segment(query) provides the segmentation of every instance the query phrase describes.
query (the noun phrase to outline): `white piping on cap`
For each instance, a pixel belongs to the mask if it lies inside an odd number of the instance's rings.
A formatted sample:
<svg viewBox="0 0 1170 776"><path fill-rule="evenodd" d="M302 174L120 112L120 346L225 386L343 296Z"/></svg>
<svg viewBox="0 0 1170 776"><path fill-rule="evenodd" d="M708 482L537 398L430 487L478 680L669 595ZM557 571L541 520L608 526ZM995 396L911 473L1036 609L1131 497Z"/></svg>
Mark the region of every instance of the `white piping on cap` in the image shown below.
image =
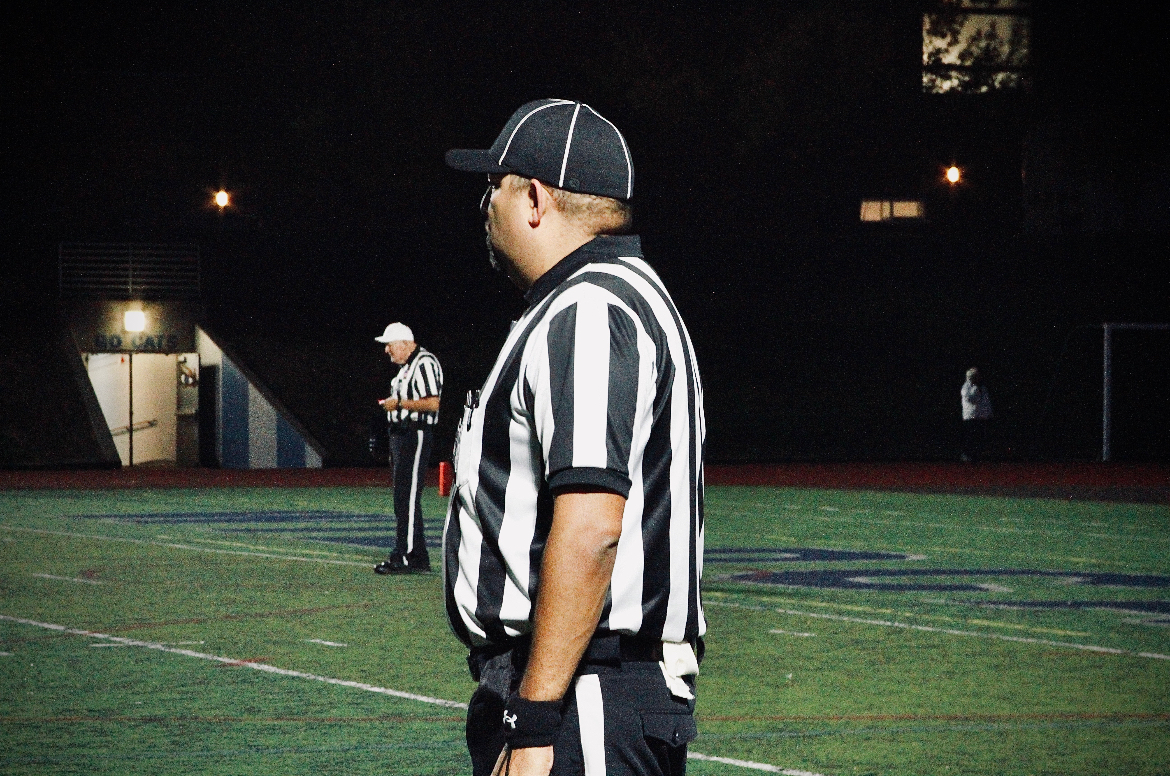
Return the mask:
<svg viewBox="0 0 1170 776"><path fill-rule="evenodd" d="M624 137L614 124L602 116L589 106L585 105L594 115L607 123L614 131L618 136L621 142L627 165L627 199L632 197L632 162L630 158L630 154Z"/></svg>
<svg viewBox="0 0 1170 776"><path fill-rule="evenodd" d="M517 124L510 136L501 156L497 162L498 165L503 165L503 161L510 147L512 141L522 125L532 116L537 112L547 108L559 105L572 104L572 101L564 100L556 100L546 104L535 108L522 118Z"/></svg>
<svg viewBox="0 0 1170 776"><path fill-rule="evenodd" d="M573 137L576 121L582 104L577 102L568 132L564 154L559 179L557 186L563 189L566 168Z"/></svg>

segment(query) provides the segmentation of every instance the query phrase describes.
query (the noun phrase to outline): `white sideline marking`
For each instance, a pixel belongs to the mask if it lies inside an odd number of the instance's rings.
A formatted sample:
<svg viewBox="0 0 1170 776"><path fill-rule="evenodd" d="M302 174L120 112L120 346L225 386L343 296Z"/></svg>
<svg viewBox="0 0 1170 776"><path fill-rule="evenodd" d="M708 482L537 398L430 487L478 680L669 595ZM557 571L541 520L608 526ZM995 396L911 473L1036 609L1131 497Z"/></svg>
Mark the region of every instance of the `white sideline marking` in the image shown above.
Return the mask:
<svg viewBox="0 0 1170 776"><path fill-rule="evenodd" d="M100 648L117 647L134 646L133 644L113 643L94 643L89 645L92 648ZM185 641L183 642L179 642L167 643L159 642L160 645L167 646L171 644L178 645L193 645L204 644L206 641Z"/></svg>
<svg viewBox="0 0 1170 776"><path fill-rule="evenodd" d="M257 545L240 542L226 541L196 538L191 538L186 541L247 548L253 550L260 550L274 552L280 551L278 549L261 545ZM308 550L302 549L299 551L312 555L325 555L340 556L344 553L322 550ZM155 538L164 539L173 539L168 535L164 535L160 534Z"/></svg>
<svg viewBox="0 0 1170 776"><path fill-rule="evenodd" d="M1170 655L1147 652L1135 652L1118 648L1017 636L1013 636L905 623L895 621L871 619L777 608L745 606L741 604L721 602L707 602L706 606L722 606L734 608L743 608L830 620L951 635L977 637L1011 642L1068 648L1099 653L1134 656L1164 660L1170 660Z"/></svg>
<svg viewBox="0 0 1170 776"><path fill-rule="evenodd" d="M267 558L279 560L356 566L363 567L368 566L368 562L353 561L325 558L310 558L295 556L205 547L121 537L84 534L72 532L11 526L0 526L4 530L22 531L40 534L108 541L123 542L210 553Z"/></svg>
<svg viewBox="0 0 1170 776"><path fill-rule="evenodd" d="M97 585L105 584L101 581L81 578L73 578L41 573L31 573L30 576L47 579Z"/></svg>
<svg viewBox="0 0 1170 776"><path fill-rule="evenodd" d="M706 755L695 752L688 752L687 759L715 762L767 772L783 774L787 776L823 776L812 772L790 769L784 769L773 765L729 758Z"/></svg>
<svg viewBox="0 0 1170 776"><path fill-rule="evenodd" d="M392 696L446 707L466 709L468 704L385 688L358 682L327 677L278 667L267 664L251 662L178 648L155 642L148 642L79 629L0 614L0 620L38 627L74 635L79 635L106 640L120 645L141 647L226 664L236 665L278 675L315 680L330 684L349 687Z"/></svg>
<svg viewBox="0 0 1170 776"><path fill-rule="evenodd" d="M7 656L14 656L14 653L8 652L0 652L0 657Z"/></svg>
<svg viewBox="0 0 1170 776"><path fill-rule="evenodd" d="M333 647L348 647L349 645L345 643L341 643L323 640L321 639L314 638L305 640L309 643L313 643Z"/></svg>
<svg viewBox="0 0 1170 776"><path fill-rule="evenodd" d="M375 686L364 683L327 677L289 669L172 647L156 642L148 642L79 629L0 614L0 620L57 631L63 633L107 640L114 643L94 646L136 646L231 665L236 665L283 676L306 679L452 708L467 709L468 705L464 703ZM712 761L746 768L795 776L823 776L815 773L780 768L772 765L705 755L695 752L688 752L688 759ZM0 652L0 656L11 656L12 653Z"/></svg>
<svg viewBox="0 0 1170 776"><path fill-rule="evenodd" d="M777 629L771 629L768 633L774 634L795 636L798 637L815 637L816 633L806 632L799 632Z"/></svg>

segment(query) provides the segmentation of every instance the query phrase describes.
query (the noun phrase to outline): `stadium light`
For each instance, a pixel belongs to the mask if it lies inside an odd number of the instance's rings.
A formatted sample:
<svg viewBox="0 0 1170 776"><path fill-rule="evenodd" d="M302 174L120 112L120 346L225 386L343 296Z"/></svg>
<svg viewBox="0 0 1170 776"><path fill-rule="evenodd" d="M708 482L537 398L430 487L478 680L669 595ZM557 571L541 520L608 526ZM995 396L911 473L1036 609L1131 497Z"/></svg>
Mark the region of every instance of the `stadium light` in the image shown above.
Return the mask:
<svg viewBox="0 0 1170 776"><path fill-rule="evenodd" d="M230 204L230 196L226 190L220 189L214 196L214 203L222 210Z"/></svg>
<svg viewBox="0 0 1170 776"><path fill-rule="evenodd" d="M124 329L128 332L141 332L145 330L146 322L144 310L127 310L124 314Z"/></svg>
<svg viewBox="0 0 1170 776"><path fill-rule="evenodd" d="M957 166L951 165L946 171L945 175L946 179L950 184L954 185L959 183L961 179L961 171Z"/></svg>

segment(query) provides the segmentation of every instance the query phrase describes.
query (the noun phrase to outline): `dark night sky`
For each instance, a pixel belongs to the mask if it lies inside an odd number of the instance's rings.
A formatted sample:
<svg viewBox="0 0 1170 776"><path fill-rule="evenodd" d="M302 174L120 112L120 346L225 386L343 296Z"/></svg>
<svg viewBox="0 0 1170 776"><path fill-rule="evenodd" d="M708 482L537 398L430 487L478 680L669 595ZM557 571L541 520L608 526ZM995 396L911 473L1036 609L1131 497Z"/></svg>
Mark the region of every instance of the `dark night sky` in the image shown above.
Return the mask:
<svg viewBox="0 0 1170 776"><path fill-rule="evenodd" d="M391 318L411 321L423 342L448 355L455 385L478 381L518 304L518 296L486 267L477 204L483 183L441 166L446 148L488 145L513 109L545 95L583 99L624 128L635 156L637 229L691 324L709 377L713 434L738 435L762 457L840 456L848 448L878 455L935 455L946 443L927 428L951 414L952 382L973 357L1000 367L1005 405L1035 410L1051 375L1047 365L1069 327L1108 315L1165 317L1166 267L1155 268L1153 286L1116 281L1090 248L1068 260L1068 242L1139 240L1125 272L1142 272L1168 232L1164 80L1165 25L1110 4L1036 3L1035 87L1029 95L940 101L919 93L921 14L913 5L892 0L658 4L653 9L589 2L395 4L356 0L332 4L254 3L50 4L7 11L4 71L9 286L26 295L51 294L57 241L196 241L204 252L209 318L242 339L265 332L272 348L336 347L338 354L356 353ZM930 228L901 240L856 234L856 202L864 195L939 197L937 172L951 160L966 164L971 179L963 203L940 201ZM1051 190L1068 202L1060 229L1025 235L1020 176L1027 159L1054 159ZM945 403L897 444L886 444L897 414ZM849 383L860 370L886 385L854 403ZM222 185L235 195L235 208L221 219L208 205L210 192ZM730 395L719 378L747 361L752 366ZM874 407L892 406L895 414L869 427ZM381 379L369 360L358 360L354 373ZM961 278L980 277L973 294Z"/></svg>

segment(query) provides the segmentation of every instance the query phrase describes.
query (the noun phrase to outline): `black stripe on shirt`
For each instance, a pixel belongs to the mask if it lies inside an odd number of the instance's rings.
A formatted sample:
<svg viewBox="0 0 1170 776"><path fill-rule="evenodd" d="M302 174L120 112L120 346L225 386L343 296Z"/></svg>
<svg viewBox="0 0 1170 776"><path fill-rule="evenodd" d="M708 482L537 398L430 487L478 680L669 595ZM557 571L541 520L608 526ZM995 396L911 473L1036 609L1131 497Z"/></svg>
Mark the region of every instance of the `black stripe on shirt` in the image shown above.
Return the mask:
<svg viewBox="0 0 1170 776"><path fill-rule="evenodd" d="M641 357L638 347L638 333L637 328L624 310L610 304L608 312L610 345L606 441L607 451L607 470L624 474L628 483L634 421L637 413L637 403L640 379Z"/></svg>
<svg viewBox="0 0 1170 776"><path fill-rule="evenodd" d="M575 405L574 385L575 369L575 342L577 323L577 305L570 305L550 318L547 333L548 371L554 427L549 449L547 465L550 485L557 489L561 484L556 481L556 475L573 467Z"/></svg>

